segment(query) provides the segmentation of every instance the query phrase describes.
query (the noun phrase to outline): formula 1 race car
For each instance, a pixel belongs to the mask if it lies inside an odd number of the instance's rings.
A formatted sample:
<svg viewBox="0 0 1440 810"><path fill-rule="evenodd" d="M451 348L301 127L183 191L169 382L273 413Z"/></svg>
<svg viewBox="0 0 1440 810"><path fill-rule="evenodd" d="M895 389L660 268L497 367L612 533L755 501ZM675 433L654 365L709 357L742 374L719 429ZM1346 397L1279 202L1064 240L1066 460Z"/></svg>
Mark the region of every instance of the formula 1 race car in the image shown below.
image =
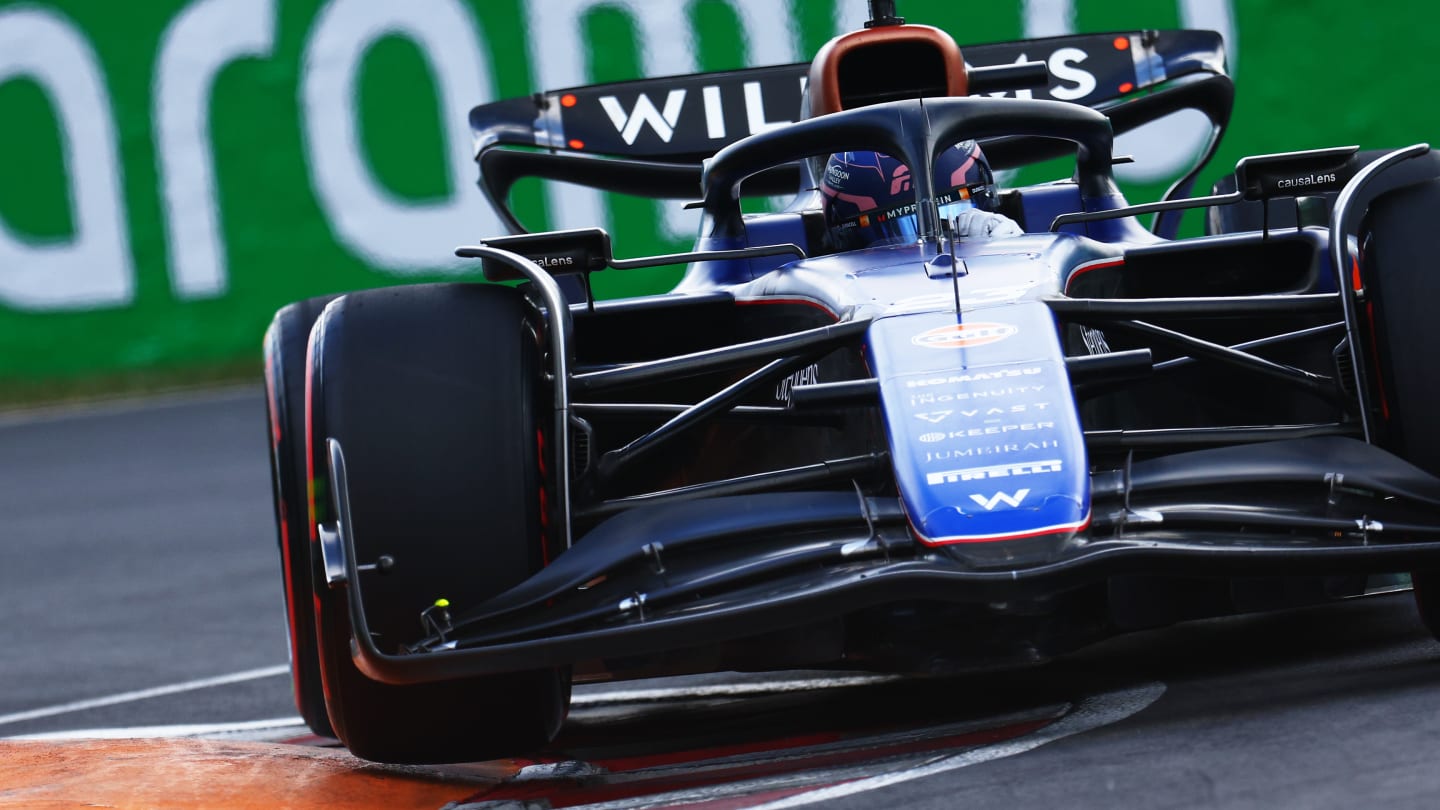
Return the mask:
<svg viewBox="0 0 1440 810"><path fill-rule="evenodd" d="M959 48L945 32L895 19L892 3L873 3L871 24L829 42L812 63L592 86L483 105L472 112L483 189L513 232L456 252L477 260L489 282L401 286L298 302L278 312L265 341L274 479L297 700L306 722L369 760L451 762L523 753L550 740L566 716L571 683L714 671L827 668L908 673L954 673L1039 662L1123 631L1364 594L1412 575L1423 619L1440 630L1440 381L1425 352L1440 284L1428 242L1440 205L1440 161L1424 144L1379 154L1350 147L1246 158L1210 197L1189 192L1227 123L1233 94L1218 34L1196 31L1132 31ZM523 177L659 198L700 197L701 235L691 253L617 259L603 229L527 233L508 200ZM1160 202L1129 205L1112 178L1114 136L1179 110L1199 110L1213 126L1201 160ZM589 276L664 265L687 268L670 294L594 301ZM1067 179L997 191L975 157L999 171L1068 157ZM1016 58L1080 51L1088 79ZM1175 238L1179 213L1207 208L1205 236ZM757 107L796 110L798 122L755 127ZM784 194L783 210L746 214L741 200ZM874 195L842 184L879 178Z"/></svg>

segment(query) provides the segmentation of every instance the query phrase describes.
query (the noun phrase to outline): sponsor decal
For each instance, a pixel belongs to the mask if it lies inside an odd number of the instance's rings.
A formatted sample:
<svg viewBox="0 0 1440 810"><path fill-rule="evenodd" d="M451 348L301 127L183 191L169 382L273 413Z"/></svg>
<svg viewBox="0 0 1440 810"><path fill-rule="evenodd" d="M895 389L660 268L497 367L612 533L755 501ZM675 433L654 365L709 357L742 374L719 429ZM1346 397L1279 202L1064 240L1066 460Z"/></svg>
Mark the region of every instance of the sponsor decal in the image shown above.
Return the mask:
<svg viewBox="0 0 1440 810"><path fill-rule="evenodd" d="M937 424L950 416L954 412L949 410L941 410L943 411L927 412L914 414L916 418L933 424Z"/></svg>
<svg viewBox="0 0 1440 810"><path fill-rule="evenodd" d="M928 348L946 349L955 348L968 348L996 343L1018 333L1018 328L1012 324L988 322L972 322L944 326L931 329L912 337L912 344Z"/></svg>
<svg viewBox="0 0 1440 810"><path fill-rule="evenodd" d="M1003 502L1012 508L1018 508L1031 491L1027 488L1023 488L1012 494L1001 491L995 493L987 498L977 493L972 493L969 498L987 511L993 511L999 503Z"/></svg>
<svg viewBox="0 0 1440 810"><path fill-rule="evenodd" d="M911 406L929 405L981 399L999 398L1039 392L1045 389L1044 385L1017 386L1001 389L947 393L926 392L910 395L909 402ZM948 416L954 411L942 411Z"/></svg>
<svg viewBox="0 0 1440 810"><path fill-rule="evenodd" d="M934 443L943 441L947 438L947 434L943 432L929 432L922 434L918 437L921 442L928 443Z"/></svg>
<svg viewBox="0 0 1440 810"><path fill-rule="evenodd" d="M938 472L927 474L927 483L931 486L971 481L1005 478L1062 471L1063 463L1057 458L1037 461L969 468Z"/></svg>
<svg viewBox="0 0 1440 810"><path fill-rule="evenodd" d="M951 461L980 456L1003 455L1046 449L1059 449L1059 442L1054 440L1044 440L1028 442L1016 442L983 446L976 446L947 450L926 451L924 461L927 463L939 461Z"/></svg>
<svg viewBox="0 0 1440 810"><path fill-rule="evenodd" d="M1082 339L1088 351L1092 354L1102 354L1109 353L1111 349L1103 331L1085 327L1081 328Z"/></svg>
<svg viewBox="0 0 1440 810"><path fill-rule="evenodd" d="M804 94L808 77L782 75L786 70L777 70L776 75L740 83L697 85L678 76L685 86L669 89L659 103L648 93L640 92L629 101L617 95L599 96L596 100L625 144L633 146L647 130L665 144L693 142L701 138L699 124L703 123L704 138L712 141L730 139L737 123L743 122L745 134L755 134L792 123L788 120L769 120L766 109L793 109ZM587 103L580 97L569 93L561 98L562 107L569 109ZM743 108L743 116L731 110L737 106Z"/></svg>
<svg viewBox="0 0 1440 810"><path fill-rule="evenodd" d="M780 381L775 390L775 401L789 403L791 398L791 390L794 386L812 385L819 382L819 369L817 364L812 364Z"/></svg>
<svg viewBox="0 0 1440 810"><path fill-rule="evenodd" d="M943 377L934 377L915 380L907 380L905 385L909 388L915 388L984 381L998 380L1038 375L1044 371L1041 367L1028 367L1024 368L1011 368L965 374L953 374ZM1039 390L1040 386L1036 386L1034 390Z"/></svg>
<svg viewBox="0 0 1440 810"><path fill-rule="evenodd" d="M986 408L962 409L957 412L965 418L985 417L985 422L994 422L999 421L998 417L1017 414L1025 414L1035 411L1045 411L1051 406L1047 401L1038 403L1027 403L1004 406L994 406Z"/></svg>
<svg viewBox="0 0 1440 810"><path fill-rule="evenodd" d="M671 141L686 95L685 89L676 89L668 93L662 109L658 109L648 95L640 93L631 111L627 111L616 96L604 96L599 99L599 103L627 145L633 145L644 127L648 125L667 144Z"/></svg>
<svg viewBox="0 0 1440 810"><path fill-rule="evenodd" d="M1283 178L1276 181L1276 189L1282 189L1303 188L1316 185L1335 183L1338 177L1334 172L1321 174L1312 174L1290 178Z"/></svg>
<svg viewBox="0 0 1440 810"><path fill-rule="evenodd" d="M572 266L576 263L573 256L539 256L532 259L537 265L543 268L562 267L567 267Z"/></svg>
<svg viewBox="0 0 1440 810"><path fill-rule="evenodd" d="M1015 432L1027 432L1049 430L1056 428L1056 423L1052 421L1038 421L1012 424L992 425L941 432L927 433L920 437L921 441L936 442L948 439L960 439L999 435Z"/></svg>
<svg viewBox="0 0 1440 810"><path fill-rule="evenodd" d="M912 187L909 175L909 168L901 163L897 168L892 178L891 188L890 193L892 197L911 190Z"/></svg>

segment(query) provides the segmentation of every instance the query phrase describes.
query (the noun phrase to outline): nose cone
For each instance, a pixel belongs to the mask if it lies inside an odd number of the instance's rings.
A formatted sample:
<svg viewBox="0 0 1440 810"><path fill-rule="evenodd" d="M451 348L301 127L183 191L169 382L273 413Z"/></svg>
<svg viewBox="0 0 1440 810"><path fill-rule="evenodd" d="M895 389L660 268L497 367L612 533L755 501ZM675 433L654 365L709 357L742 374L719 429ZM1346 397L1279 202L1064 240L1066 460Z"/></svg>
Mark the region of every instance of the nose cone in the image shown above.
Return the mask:
<svg viewBox="0 0 1440 810"><path fill-rule="evenodd" d="M882 406L898 486L914 533L920 542L961 559L993 565L1041 562L1054 557L1090 525L1090 486L1084 440L1052 315L1043 303L1025 302L963 313L939 312L881 318L872 326L869 337L874 365L881 383Z"/></svg>

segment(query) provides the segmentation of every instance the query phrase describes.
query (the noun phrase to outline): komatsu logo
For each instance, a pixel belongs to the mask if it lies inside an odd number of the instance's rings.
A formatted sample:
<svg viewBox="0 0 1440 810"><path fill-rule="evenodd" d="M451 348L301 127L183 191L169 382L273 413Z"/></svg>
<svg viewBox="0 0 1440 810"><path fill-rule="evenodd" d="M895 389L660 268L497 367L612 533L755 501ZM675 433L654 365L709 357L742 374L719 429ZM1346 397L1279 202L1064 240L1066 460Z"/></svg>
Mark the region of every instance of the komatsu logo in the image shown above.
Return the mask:
<svg viewBox="0 0 1440 810"><path fill-rule="evenodd" d="M1023 368L1008 368L991 371L981 371L964 374L954 374L944 377L937 377L907 380L906 387L911 388L959 384L973 382L999 380L1017 377L1039 375L1044 370L1040 367L1027 367ZM1044 386L1033 386L1036 391Z"/></svg>

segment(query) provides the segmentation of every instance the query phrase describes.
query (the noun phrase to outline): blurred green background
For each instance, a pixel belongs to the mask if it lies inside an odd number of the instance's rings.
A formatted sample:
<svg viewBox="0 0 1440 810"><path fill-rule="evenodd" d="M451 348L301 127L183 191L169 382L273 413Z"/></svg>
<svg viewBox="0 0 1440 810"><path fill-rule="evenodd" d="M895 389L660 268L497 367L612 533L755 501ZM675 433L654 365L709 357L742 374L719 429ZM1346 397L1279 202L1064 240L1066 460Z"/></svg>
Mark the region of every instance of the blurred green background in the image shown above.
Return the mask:
<svg viewBox="0 0 1440 810"><path fill-rule="evenodd" d="M864 0L416 0L402 4L365 0L156 0L135 4L30 0L0 3L0 385L4 398L240 377L257 368L260 336L274 309L292 300L331 291L467 275L449 256L452 247L499 231L476 190L464 115L471 105L548 88L653 75L807 60L828 37L865 19ZM1440 51L1440 29L1431 3L1397 2L1364 9L1340 0L1150 0L1040 0L976 3L900 0L903 17L948 29L962 45L1058 33L1205 26L1230 33L1231 71L1238 85L1237 111L1219 157L1200 179L1205 189L1242 155L1337 145L1400 146L1440 134L1433 55ZM552 209L556 197L522 188L518 206L529 222L575 226L574 211L604 219L622 256L682 248L685 221L660 218L651 202L610 199L563 214ZM596 284L606 296L657 291L675 280L676 270L607 277ZM1167 182L1130 182L1131 199L1153 198Z"/></svg>

